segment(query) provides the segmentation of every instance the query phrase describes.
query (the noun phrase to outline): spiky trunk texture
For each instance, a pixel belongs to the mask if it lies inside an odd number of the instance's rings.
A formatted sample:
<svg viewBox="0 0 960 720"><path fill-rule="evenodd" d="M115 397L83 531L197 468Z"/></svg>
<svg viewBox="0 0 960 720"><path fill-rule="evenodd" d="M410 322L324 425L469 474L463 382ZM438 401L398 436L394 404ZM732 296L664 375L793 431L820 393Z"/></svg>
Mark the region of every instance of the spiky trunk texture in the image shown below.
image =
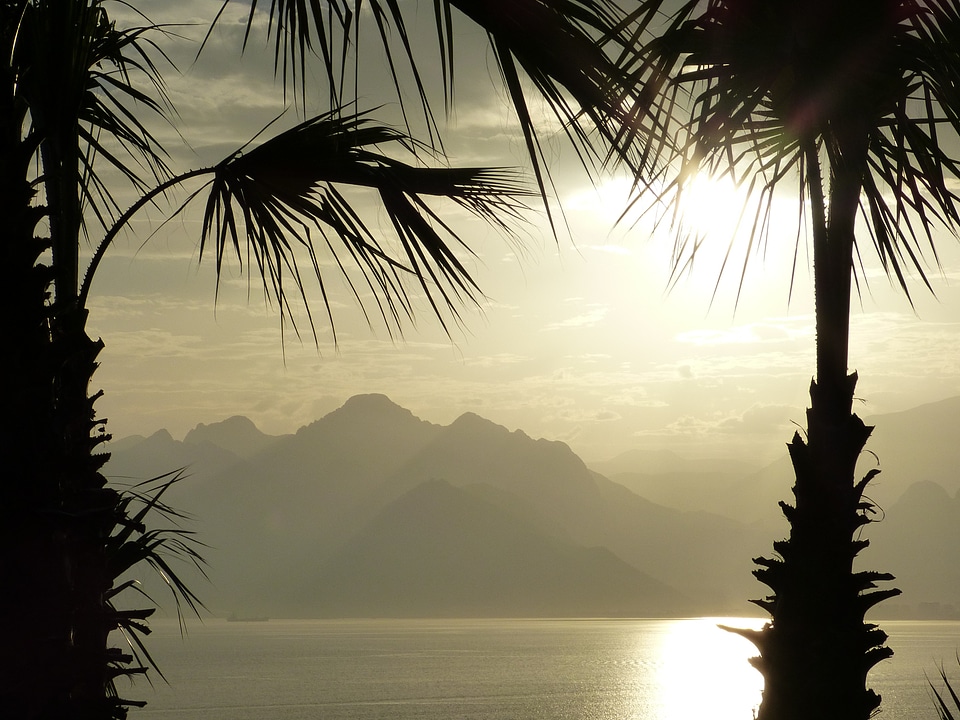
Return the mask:
<svg viewBox="0 0 960 720"><path fill-rule="evenodd" d="M128 659L108 648L107 635L117 624L109 599L113 584L108 539L116 525L119 496L98 472L108 456L95 454L94 449L107 437L93 415L93 400L87 392L101 344L87 338L81 313L56 318L45 299L50 279L49 269L40 260L44 244L32 236L37 213L29 208L29 194L22 186L19 194L10 195L0 190L3 217L10 219L2 244L4 334L10 342L0 361L2 375L10 380L0 430L6 467L0 491L0 577L4 578L0 601L0 704L4 716L29 719L88 720L123 717L124 709L114 696L112 681L117 662Z"/></svg>
<svg viewBox="0 0 960 720"><path fill-rule="evenodd" d="M11 341L0 362L0 372L10 380L0 427L6 468L0 489L0 576L4 585L0 598L0 707L3 715L22 719L95 720L123 717L126 712L114 694L112 679L129 658L108 646L108 635L116 626L116 616L109 600L113 582L109 538L117 525L119 497L99 471L108 456L93 452L107 437L92 411L96 396L88 397L87 389L102 344L87 337L82 312L56 318L45 298L50 278L49 269L39 261L43 243L31 235L37 217L28 202L17 208L0 188L0 211L10 222L2 242L4 335ZM19 199L30 198L21 188Z"/></svg>
<svg viewBox="0 0 960 720"><path fill-rule="evenodd" d="M857 483L853 481L856 461L872 430L850 411L839 422L835 413L821 411L821 406L835 407L835 396L825 400L822 386L812 383L806 442L797 432L788 448L796 475L795 505L780 504L790 524L790 539L773 543L779 559L757 558L755 575L773 590L773 596L755 602L769 612L773 620L760 631L744 633L757 645L761 655L753 661L764 677L765 686L758 720L789 720L805 718L848 720L867 719L880 703L880 697L866 686L867 673L877 662L892 655L892 650L884 645L887 635L863 618L869 608L886 598L900 593L896 589L868 592L879 581L893 580L892 575L872 572L853 572L854 558L869 542L856 537L858 530L869 522L870 504L863 499L864 488L876 473L872 471ZM847 378L846 401L849 409L857 379L855 373Z"/></svg>
<svg viewBox="0 0 960 720"><path fill-rule="evenodd" d="M854 559L869 543L857 534L870 520L871 505L862 493L877 470L856 481L856 462L872 431L851 411L857 376L847 374L850 299L854 230L866 144L864 134L852 133L828 149L831 171L829 214L826 218L818 154L811 142L806 146L807 182L811 197L814 234L817 349L817 380L811 384L806 439L797 432L788 448L795 472L794 505L780 504L790 526L789 540L773 543L778 559L757 558L755 576L771 588L774 594L756 603L770 613L772 620L759 632L744 632L757 646L761 655L753 661L766 680L758 720L866 720L880 704L880 696L865 686L868 672L879 661L892 655L884 631L864 621L867 610L881 600L899 594L899 589L875 590L875 582L893 580L893 575L874 572L854 572Z"/></svg>
<svg viewBox="0 0 960 720"><path fill-rule="evenodd" d="M124 704L115 697L112 680L128 658L108 648L107 637L118 619L109 599L113 583L109 538L120 517L117 491L108 488L99 470L108 457L94 451L107 438L101 422L96 421L88 388L102 344L87 337L84 312L76 308L76 265L68 234L60 236L61 251L51 253L51 241L38 236L43 218L49 218L51 230L63 224L48 207L37 207L29 173L37 148L33 136L23 137L28 108L16 90L16 68L7 63L0 70L0 252L0 309L5 350L0 354L0 376L7 380L0 422L0 448L4 462L0 493L0 715L21 720L103 720L125 716ZM8 60L24 3L5 2L0 13L0 31ZM76 225L76 202L68 202L72 224ZM65 272L54 272L53 264L65 264ZM60 297L50 302L55 282Z"/></svg>

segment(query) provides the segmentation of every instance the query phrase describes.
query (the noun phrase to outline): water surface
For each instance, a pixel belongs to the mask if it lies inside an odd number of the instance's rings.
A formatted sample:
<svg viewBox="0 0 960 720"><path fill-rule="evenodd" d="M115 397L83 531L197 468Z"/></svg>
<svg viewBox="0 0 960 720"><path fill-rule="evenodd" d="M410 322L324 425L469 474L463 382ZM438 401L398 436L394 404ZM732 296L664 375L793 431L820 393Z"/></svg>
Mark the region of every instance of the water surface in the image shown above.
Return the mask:
<svg viewBox="0 0 960 720"><path fill-rule="evenodd" d="M704 618L681 620L350 620L231 623L219 620L191 623L184 639L174 622L158 622L149 646L171 685L155 679L153 689L142 682L122 694L148 700L148 707L134 714L145 720L173 718L180 720L380 720L472 720L689 720L705 718L749 720L759 703L763 680L746 662L755 652L749 642L717 628L717 622L758 627L761 621ZM940 660L960 679L954 654L960 645L960 623L883 622L897 654L873 671L870 684L884 696L884 716L905 718L936 717L924 675L935 677Z"/></svg>

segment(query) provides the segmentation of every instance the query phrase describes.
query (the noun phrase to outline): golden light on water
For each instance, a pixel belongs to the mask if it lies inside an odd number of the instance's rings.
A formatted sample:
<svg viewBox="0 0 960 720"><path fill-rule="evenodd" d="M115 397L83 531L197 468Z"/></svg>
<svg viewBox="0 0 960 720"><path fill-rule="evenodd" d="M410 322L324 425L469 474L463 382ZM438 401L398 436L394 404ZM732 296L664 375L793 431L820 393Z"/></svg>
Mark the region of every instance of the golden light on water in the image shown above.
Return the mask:
<svg viewBox="0 0 960 720"><path fill-rule="evenodd" d="M718 625L759 628L763 621L738 618L701 618L675 621L662 636L655 686L658 696L659 720L699 720L703 718L714 720L749 720L759 707L763 685L762 676L747 661L758 653L750 642L733 633L720 629Z"/></svg>

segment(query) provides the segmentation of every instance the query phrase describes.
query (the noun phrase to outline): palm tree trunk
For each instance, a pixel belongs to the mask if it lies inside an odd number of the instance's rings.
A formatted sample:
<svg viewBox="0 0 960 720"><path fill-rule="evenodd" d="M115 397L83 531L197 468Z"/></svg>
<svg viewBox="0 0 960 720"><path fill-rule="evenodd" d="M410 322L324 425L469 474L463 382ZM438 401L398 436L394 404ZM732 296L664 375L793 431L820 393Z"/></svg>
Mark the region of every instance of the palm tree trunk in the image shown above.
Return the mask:
<svg viewBox="0 0 960 720"><path fill-rule="evenodd" d="M88 339L81 322L59 323L52 329L46 315L50 308L42 300L50 275L23 249L38 244L29 232L24 243L13 242L12 233L4 237L2 265L11 284L3 283L15 305L6 304L5 336L14 338L13 348L3 353L0 369L11 380L0 427L5 469L0 495L0 572L4 589L0 599L0 707L13 718L104 720L125 715L112 693L113 663L123 658L108 649L108 634L116 624L108 593L113 586L108 540L117 522L118 493L108 487L99 470L108 457L93 451L107 437L93 416L93 399L86 392L101 344ZM31 230L33 214L21 209L22 229ZM13 203L1 202L5 211Z"/></svg>
<svg viewBox="0 0 960 720"><path fill-rule="evenodd" d="M857 375L847 373L852 255L865 143L850 143L833 152L828 219L825 211L819 160L814 143L805 145L806 181L813 207L817 350L817 378L811 385L811 407L807 413L807 437L796 434L788 447L796 476L794 505L780 504L790 526L790 539L774 543L777 559L758 558L755 575L773 590L772 595L756 603L771 613L772 620L758 633L743 633L757 644L761 656L753 661L766 679L759 720L829 719L866 720L879 705L880 697L866 686L866 674L878 661L892 655L883 632L863 619L868 608L899 590L868 591L877 581L894 579L886 574L853 571L854 557L869 543L854 536L869 520L870 504L863 501L863 492L876 470L857 483L855 465L871 431L851 410Z"/></svg>
<svg viewBox="0 0 960 720"><path fill-rule="evenodd" d="M49 452L51 432L48 373L50 344L48 309L45 304L52 275L39 260L49 245L33 235L41 215L31 205L34 194L27 181L31 153L21 137L24 110L15 103L13 71L4 66L0 113L0 204L3 229L0 241L0 309L6 349L0 355L0 371L7 382L0 422L0 436L5 468L0 486L0 577L4 578L0 600L0 706L12 717L38 717L38 712L56 693L54 678L64 660L61 649L66 630L49 610L64 594L52 571L53 515L43 510L50 506L53 469ZM16 17L4 15L4 48L16 29Z"/></svg>
<svg viewBox="0 0 960 720"><path fill-rule="evenodd" d="M0 357L0 371L8 381L0 428L5 469L0 490L0 577L4 578L0 600L0 705L10 717L90 719L104 720L122 716L122 709L111 696L111 655L106 646L113 614L106 595L113 584L106 541L114 527L118 497L98 471L107 457L93 452L106 437L93 417L93 400L86 392L100 345L87 337L80 314L51 320L51 307L47 300L52 273L41 261L45 244L33 236L38 214L30 205L31 192L21 173L19 184L11 181L10 164L3 162L0 174L0 212L7 222L0 244L0 266L3 270L3 335L12 341ZM3 150L4 161L17 155L11 142Z"/></svg>
<svg viewBox="0 0 960 720"><path fill-rule="evenodd" d="M107 648L107 635L115 623L108 593L112 585L107 540L116 523L118 494L107 487L99 470L107 457L93 452L106 437L94 416L88 389L101 343L91 341L84 330L85 314L77 310L76 244L79 215L75 142L72 150L61 146L45 158L48 170L57 172L43 208L35 204L35 192L28 180L36 148L35 134L25 137L26 106L15 90L15 69L6 63L0 70L0 253L0 330L6 342L0 357L0 375L7 381L0 421L0 450L5 461L0 487L0 575L3 579L0 607L0 699L3 716L30 719L105 720L124 716L124 708L113 696L111 663L119 658ZM0 15L0 38L8 60L19 25L19 5L6 5ZM45 215L60 245L55 248L37 232ZM51 303L51 289L56 287L56 302Z"/></svg>

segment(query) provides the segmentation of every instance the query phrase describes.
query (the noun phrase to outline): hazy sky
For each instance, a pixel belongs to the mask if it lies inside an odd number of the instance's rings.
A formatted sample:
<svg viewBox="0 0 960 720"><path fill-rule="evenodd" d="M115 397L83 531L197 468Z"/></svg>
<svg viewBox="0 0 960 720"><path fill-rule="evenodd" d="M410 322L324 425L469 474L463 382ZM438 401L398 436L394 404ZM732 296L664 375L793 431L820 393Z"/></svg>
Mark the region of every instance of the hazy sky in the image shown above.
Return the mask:
<svg viewBox="0 0 960 720"><path fill-rule="evenodd" d="M781 219L765 255L752 256L738 305L736 299L743 253L742 241L711 305L711 294L740 201L732 188L704 183L687 221L713 235L693 271L668 292L672 232L665 227L655 233L645 221L632 230L612 229L628 190L624 180L609 176L595 189L573 164L559 159L554 169L572 236L556 242L542 227L530 227L518 241L508 241L457 211L447 215L479 253L470 266L488 299L480 310L465 309L462 325L449 340L427 313L396 342L381 327L367 328L346 291L334 296L340 343L336 350L322 325L319 351L307 332L302 343L290 332L281 346L279 320L233 266L215 308L212 263L197 264L198 222L190 214L157 231L160 212L139 220L108 256L92 289L90 326L107 343L94 384L107 392L97 408L115 435L148 434L163 426L179 437L194 425L242 413L268 433L293 432L359 393L382 392L427 421L446 423L468 410L529 435L567 441L584 459L602 459L636 447L665 447L698 456L745 453L758 463L778 456L802 417L813 367L814 342L809 264L803 247L792 300L789 296L795 213L789 194L778 201ZM863 415L895 411L960 393L960 253L954 238L941 234L943 272L930 270L937 298L915 283L916 311L889 283L865 248L869 285L854 312L851 363L859 372ZM173 130L162 128L176 166L184 170L216 159L240 145L284 108L280 87L262 56L263 34L254 39L254 52L239 58L241 6L236 5L196 66L189 63L196 46L180 41L169 46L184 74L170 77L170 90L181 114L178 125L194 150L182 146ZM458 114L447 132L455 165L521 164L523 151L515 126L493 89L490 59L479 54L461 66ZM137 2L155 21L206 21L220 0ZM368 108L393 99L371 95L360 102ZM463 37L464 56L475 38ZM188 35L203 33L200 27L181 30Z"/></svg>

